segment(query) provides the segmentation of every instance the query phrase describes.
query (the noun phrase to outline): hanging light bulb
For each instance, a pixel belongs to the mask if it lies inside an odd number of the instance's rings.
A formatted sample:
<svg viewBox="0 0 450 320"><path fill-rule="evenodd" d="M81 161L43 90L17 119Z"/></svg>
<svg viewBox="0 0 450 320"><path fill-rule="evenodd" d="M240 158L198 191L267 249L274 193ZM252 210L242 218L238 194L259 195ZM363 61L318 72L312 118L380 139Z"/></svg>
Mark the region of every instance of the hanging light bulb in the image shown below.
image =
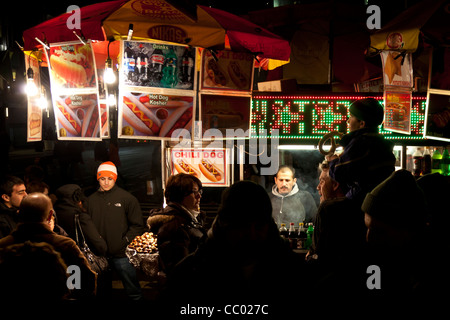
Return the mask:
<svg viewBox="0 0 450 320"><path fill-rule="evenodd" d="M112 60L110 57L110 52L109 50L111 42L115 41L113 40L115 39L110 39L108 43L107 50L107 54L108 54L107 58L105 62L104 80L106 84L111 84L115 83L116 79L116 77L113 68Z"/></svg>
<svg viewBox="0 0 450 320"><path fill-rule="evenodd" d="M38 93L38 89L34 81L34 73L31 67L30 66L27 70L27 83L26 88L25 90L27 95L31 97L34 96L36 96Z"/></svg>
<svg viewBox="0 0 450 320"><path fill-rule="evenodd" d="M114 71L112 67L112 61L109 57L106 61L106 64L104 74L104 82L110 84L115 83L116 79L116 77Z"/></svg>

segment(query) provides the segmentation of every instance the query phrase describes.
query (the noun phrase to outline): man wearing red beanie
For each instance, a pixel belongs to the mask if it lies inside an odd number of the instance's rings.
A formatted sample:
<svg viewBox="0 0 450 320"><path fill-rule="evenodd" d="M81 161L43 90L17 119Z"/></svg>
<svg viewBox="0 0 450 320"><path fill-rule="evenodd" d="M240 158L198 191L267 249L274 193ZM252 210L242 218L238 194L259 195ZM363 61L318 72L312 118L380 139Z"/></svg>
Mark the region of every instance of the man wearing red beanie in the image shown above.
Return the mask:
<svg viewBox="0 0 450 320"><path fill-rule="evenodd" d="M125 254L125 250L127 246L135 237L144 233L144 229L143 218L139 202L133 195L116 185L117 175L117 169L114 163L108 161L101 164L98 169L97 174L97 179L99 182L99 189L88 198L88 210L97 229L108 245L107 256L111 266L119 275L121 279L128 297L133 300L142 300L142 294L135 269L130 263Z"/></svg>

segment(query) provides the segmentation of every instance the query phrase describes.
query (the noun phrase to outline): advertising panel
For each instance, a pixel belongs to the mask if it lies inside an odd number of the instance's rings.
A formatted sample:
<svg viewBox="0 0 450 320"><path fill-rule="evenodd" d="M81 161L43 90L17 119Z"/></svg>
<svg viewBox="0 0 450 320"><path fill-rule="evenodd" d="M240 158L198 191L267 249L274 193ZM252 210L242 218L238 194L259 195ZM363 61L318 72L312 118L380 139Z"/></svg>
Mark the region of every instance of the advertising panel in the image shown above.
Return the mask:
<svg viewBox="0 0 450 320"><path fill-rule="evenodd" d="M411 92L399 91L384 91L385 111L384 128L391 131L396 132L407 134L409 135L411 132L411 110L412 96Z"/></svg>
<svg viewBox="0 0 450 320"><path fill-rule="evenodd" d="M27 86L32 81L37 89L36 95L27 94L27 142L40 141L42 140L42 110L40 105L39 105L41 97L40 90L39 90L41 86L40 81L40 71L38 59L37 59L31 55L25 55L25 65L27 71L30 67L33 71L34 76L32 80L27 78Z"/></svg>
<svg viewBox="0 0 450 320"><path fill-rule="evenodd" d="M75 42L70 43L56 44L52 44L48 53L49 69L52 91L53 105L55 116L58 139L63 140L91 140L96 141L101 140L100 131L101 126L100 121L100 110L97 77L94 53L91 45Z"/></svg>
<svg viewBox="0 0 450 320"><path fill-rule="evenodd" d="M224 187L230 185L230 172L229 149L223 148L218 149L200 148L172 148L170 151L170 160L171 176L180 173L184 173L193 175L199 179L204 187Z"/></svg>
<svg viewBox="0 0 450 320"><path fill-rule="evenodd" d="M195 61L196 49L191 47L179 45L172 45L161 43L130 41L121 41L122 67L119 75L120 79L118 115L118 138L147 139L167 139L176 138L187 130L190 134L195 117L195 102L196 92Z"/></svg>

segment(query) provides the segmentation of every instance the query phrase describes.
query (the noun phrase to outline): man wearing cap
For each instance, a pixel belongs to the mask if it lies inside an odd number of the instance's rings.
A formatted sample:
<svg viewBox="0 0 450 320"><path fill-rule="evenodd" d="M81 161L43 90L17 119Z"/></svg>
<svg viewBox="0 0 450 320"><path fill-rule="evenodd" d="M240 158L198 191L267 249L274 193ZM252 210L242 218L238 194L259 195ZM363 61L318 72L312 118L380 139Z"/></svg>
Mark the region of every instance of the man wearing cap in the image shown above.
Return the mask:
<svg viewBox="0 0 450 320"><path fill-rule="evenodd" d="M379 102L371 97L353 102L349 108L350 116L347 121L350 132L342 137L340 143L344 148L343 152L340 156L334 155L326 159L330 161L330 167L329 174L331 178L339 182L345 189L347 198L358 200L361 204L364 199L365 195L386 178L395 170L395 157L393 153L393 144L385 140L383 136L378 133L378 127L383 121L384 112L383 108Z"/></svg>
<svg viewBox="0 0 450 320"><path fill-rule="evenodd" d="M121 279L128 297L133 300L138 300L142 299L142 292L137 278L136 271L129 261L125 254L125 250L127 246L135 237L144 233L144 229L143 218L139 203L135 197L128 192L115 185L117 178L117 170L115 165L111 162L104 162L99 167L97 173L97 179L99 182L99 189L88 198L88 210L91 217L100 234L105 240L108 247L107 254L110 264L116 271L119 275Z"/></svg>

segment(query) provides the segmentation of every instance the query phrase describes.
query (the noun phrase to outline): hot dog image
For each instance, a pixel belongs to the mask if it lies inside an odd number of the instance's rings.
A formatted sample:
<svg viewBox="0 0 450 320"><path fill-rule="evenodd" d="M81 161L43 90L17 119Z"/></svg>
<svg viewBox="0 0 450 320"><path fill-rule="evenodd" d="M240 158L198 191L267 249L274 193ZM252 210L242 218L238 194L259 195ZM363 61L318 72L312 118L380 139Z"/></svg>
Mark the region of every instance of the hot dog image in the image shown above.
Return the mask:
<svg viewBox="0 0 450 320"><path fill-rule="evenodd" d="M41 131L41 125L42 117L41 113L35 111L30 114L29 126L29 130L30 136L34 136L39 134Z"/></svg>
<svg viewBox="0 0 450 320"><path fill-rule="evenodd" d="M67 88L83 88L95 86L95 76L93 54L90 45L72 45L52 47L51 50L50 62L53 79L60 85Z"/></svg>
<svg viewBox="0 0 450 320"><path fill-rule="evenodd" d="M199 168L203 175L208 179L213 182L217 182L223 179L224 175L222 171L215 165L210 162L209 160L203 159L202 159L200 165L199 163Z"/></svg>
<svg viewBox="0 0 450 320"><path fill-rule="evenodd" d="M147 136L154 136L158 134L161 128L161 123L159 119L146 107L137 99L132 96L126 97L125 95L123 98L123 118L136 130Z"/></svg>
<svg viewBox="0 0 450 320"><path fill-rule="evenodd" d="M80 136L82 131L81 122L74 112L67 106L64 102L56 100L55 114L60 124L65 128L67 132L74 136Z"/></svg>
<svg viewBox="0 0 450 320"><path fill-rule="evenodd" d="M165 121L161 128L159 135L161 137L171 137L173 132L177 129L188 128L189 123L192 123L192 115L193 107L182 107L176 109Z"/></svg>
<svg viewBox="0 0 450 320"><path fill-rule="evenodd" d="M207 77L205 81L208 86L226 86L227 82L227 80L224 73L219 65L215 60L216 59L210 58L206 63L205 68Z"/></svg>
<svg viewBox="0 0 450 320"><path fill-rule="evenodd" d="M84 137L88 137L99 136L99 113L97 105L94 105L87 109L87 110L85 114L84 113L84 117L82 125L82 136Z"/></svg>
<svg viewBox="0 0 450 320"><path fill-rule="evenodd" d="M200 178L200 172L191 165L187 163L182 159L177 159L174 163L175 168L178 172L179 173L183 173L192 175L198 178Z"/></svg>
<svg viewBox="0 0 450 320"><path fill-rule="evenodd" d="M241 89L246 88L247 84L247 79L241 70L240 66L239 66L238 62L232 60L228 65L228 72L230 76L231 79L238 89Z"/></svg>

